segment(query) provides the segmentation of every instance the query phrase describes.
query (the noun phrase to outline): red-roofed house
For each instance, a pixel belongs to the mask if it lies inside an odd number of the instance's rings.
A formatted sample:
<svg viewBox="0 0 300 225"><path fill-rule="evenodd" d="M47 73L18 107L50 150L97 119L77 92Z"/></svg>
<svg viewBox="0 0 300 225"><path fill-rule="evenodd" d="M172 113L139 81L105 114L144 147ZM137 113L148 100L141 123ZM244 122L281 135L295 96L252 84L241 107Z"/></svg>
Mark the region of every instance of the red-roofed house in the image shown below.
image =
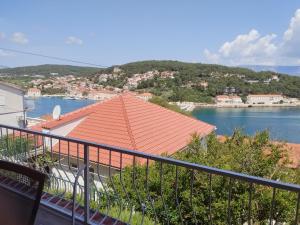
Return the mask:
<svg viewBox="0 0 300 225"><path fill-rule="evenodd" d="M119 147L151 154L159 155L164 154L171 155L183 149L188 145L192 134L196 133L203 138L215 130L215 126L206 123L164 108L160 106L147 102L129 93L116 96L108 100L88 106L67 114L61 116L59 120L51 120L30 129L41 130L48 133L86 140L87 141ZM132 157L122 155L122 166L120 154L115 152L110 156L108 150L100 149L100 155L99 150L91 147L89 150L90 160L93 164L111 165L116 168L121 168L132 163ZM59 151L63 154L70 155L75 158L83 158L83 146L79 146L61 141L58 143L54 143L54 151ZM137 158L136 162L144 163Z"/></svg>
<svg viewBox="0 0 300 225"><path fill-rule="evenodd" d="M41 90L37 88L29 88L27 92L27 96L30 97L40 97L41 95Z"/></svg>

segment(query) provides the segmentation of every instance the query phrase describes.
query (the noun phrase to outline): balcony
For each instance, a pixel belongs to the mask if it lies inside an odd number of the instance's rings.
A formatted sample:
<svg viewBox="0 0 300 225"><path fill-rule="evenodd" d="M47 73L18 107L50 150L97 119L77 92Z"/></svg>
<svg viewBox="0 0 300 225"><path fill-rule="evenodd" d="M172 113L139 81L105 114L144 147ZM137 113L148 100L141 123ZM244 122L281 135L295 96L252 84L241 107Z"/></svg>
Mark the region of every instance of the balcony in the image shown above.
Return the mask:
<svg viewBox="0 0 300 225"><path fill-rule="evenodd" d="M122 149L115 147L23 129L0 125L0 159L13 162L33 168L47 174L47 178L36 223L45 225L64 224L71 224L73 215L77 224L176 224L299 224L300 186L209 167L165 157L146 154L132 150ZM10 190L13 195L18 198L29 193L19 182L4 179L0 177L0 191ZM281 202L282 196L287 196L288 202Z"/></svg>

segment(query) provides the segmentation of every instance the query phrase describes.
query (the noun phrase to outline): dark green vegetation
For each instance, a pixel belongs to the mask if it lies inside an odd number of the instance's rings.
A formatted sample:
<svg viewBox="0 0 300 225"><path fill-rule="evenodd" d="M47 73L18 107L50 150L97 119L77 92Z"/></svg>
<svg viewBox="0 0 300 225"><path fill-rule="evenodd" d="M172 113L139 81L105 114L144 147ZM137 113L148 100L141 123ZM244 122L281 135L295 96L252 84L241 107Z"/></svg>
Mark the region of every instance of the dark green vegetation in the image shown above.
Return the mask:
<svg viewBox="0 0 300 225"><path fill-rule="evenodd" d="M135 167L129 166L122 171L107 180L109 188L98 190L101 201L90 200L91 208L123 221L131 220L131 224L141 224L144 219L144 224L168 224L172 225L183 224L215 224L219 225L228 224L240 225L246 223L248 215L249 183L212 174L211 181L208 174L204 172L194 171L178 166L156 163L150 160L149 167L140 164L138 156L133 161ZM287 167L289 161L284 144L275 144L270 141L268 132L260 132L253 136L247 136L237 129L232 136L220 142L214 134L207 137L207 146L203 147L203 143L196 134L191 138L191 142L185 150L177 153L173 157L177 159L251 175L298 184L300 183L300 169L291 169ZM0 154L4 159L8 157L12 159L25 160L34 167L48 169L56 164L49 152L34 158L30 158L30 151L36 147L31 135L28 139L17 134L5 134L0 140ZM251 206L252 224L268 224L272 199L272 188L259 185L253 185L252 192L252 202ZM293 224L295 212L297 196L293 193L277 189L274 203L273 218L277 224ZM45 189L50 193L59 195L71 200L71 193L50 186L50 181L55 183L55 178L50 176ZM232 183L230 207L231 223L228 222L228 194ZM83 195L77 194L77 202L83 205ZM91 182L91 193L93 193L93 182ZM192 196L191 195L191 183L193 183ZM211 202L211 215L209 208L209 202Z"/></svg>
<svg viewBox="0 0 300 225"><path fill-rule="evenodd" d="M22 76L18 77L14 76L15 77L0 77L0 81L7 83L13 84L19 86L19 87L24 89L25 90L27 88L32 87L29 84L29 82L35 79L34 77L24 76L26 77Z"/></svg>
<svg viewBox="0 0 300 225"><path fill-rule="evenodd" d="M113 200L116 207L121 201L125 205L133 206L135 210L141 213L144 211L145 215L163 224L228 224L228 194L230 181L232 185L231 208L230 212L231 218L231 224L244 224L247 220L249 193L250 184L248 183L212 174L210 193L210 180L207 173L189 170L181 167L177 167L177 193L175 184L176 178L176 167L171 165L150 162L149 169L144 165L139 165L136 158L136 166L127 167L122 174L122 183L120 176L116 175L109 185L114 188L119 195L118 199ZM207 148L203 147L199 138L195 136L187 149L172 156L178 159L200 164L224 169L266 178L300 184L300 171L287 168L288 160L284 145L276 145L271 143L267 132L258 133L254 136L245 136L241 131L236 131L231 138L227 138L225 142L220 142L215 135L208 136ZM272 188L259 185L253 185L252 194L252 224L268 224L272 199ZM273 215L277 225L282 223L293 224L297 199L296 194L285 191L277 190ZM209 204L211 200L211 212L212 223L209 222ZM190 185L193 179L193 194L192 199ZM146 176L149 176L146 184ZM145 201L145 205L140 203Z"/></svg>
<svg viewBox="0 0 300 225"><path fill-rule="evenodd" d="M48 76L52 73L58 73L59 76L70 75L79 75L84 76L93 74L101 70L101 69L93 67L83 67L79 66L63 65L52 65L48 65L29 66L23 67L10 68L0 69L0 74L4 74L13 76L28 75L30 76L35 75L43 75Z"/></svg>
<svg viewBox="0 0 300 225"><path fill-rule="evenodd" d="M287 96L300 98L300 78L282 74L277 74L273 72L255 72L249 69L208 64L194 63L187 63L175 61L140 61L119 66L123 72L117 78L108 80L104 85L110 85L118 87L122 87L125 83L127 77L132 77L133 74L142 73L153 70L164 71L173 71L177 72L174 79L169 78L165 79L158 77L141 82L136 89L141 90L149 91L156 95L161 96L171 101L183 101L206 102L212 102L211 98L224 93L225 88L235 88L233 94L237 94L243 97L249 94L268 94L273 93L283 94ZM279 76L280 82L274 80L269 83L264 82L271 78L275 74ZM203 81L208 82L208 87L204 88L199 84ZM102 71L106 73L112 73L113 68L109 68ZM248 80L254 80L258 81L257 83L249 84Z"/></svg>
<svg viewBox="0 0 300 225"><path fill-rule="evenodd" d="M15 157L19 159L23 159L29 152L29 148L30 150L33 146L33 144L32 140L27 139L24 137L15 137L12 135L11 135L8 134L0 138L0 155L3 157Z"/></svg>
<svg viewBox="0 0 300 225"><path fill-rule="evenodd" d="M183 114L187 116L191 116L191 113L183 110L178 107L177 105L173 105L169 103L164 99L160 97L156 96L152 97L149 101L150 102L158 105L173 111Z"/></svg>

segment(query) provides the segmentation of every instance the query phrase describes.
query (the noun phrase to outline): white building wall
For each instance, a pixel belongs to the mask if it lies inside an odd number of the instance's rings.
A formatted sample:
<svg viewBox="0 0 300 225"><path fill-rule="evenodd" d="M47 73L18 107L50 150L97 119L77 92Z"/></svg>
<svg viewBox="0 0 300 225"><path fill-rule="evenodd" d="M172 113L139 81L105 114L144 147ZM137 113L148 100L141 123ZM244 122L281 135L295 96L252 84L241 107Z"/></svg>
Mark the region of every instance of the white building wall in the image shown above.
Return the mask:
<svg viewBox="0 0 300 225"><path fill-rule="evenodd" d="M2 124L12 126L22 127L24 124L22 120L24 120L25 114L24 109L25 111L24 100L24 95L23 91L16 88L10 87L6 85L2 84L0 84L0 124Z"/></svg>
<svg viewBox="0 0 300 225"><path fill-rule="evenodd" d="M273 95L267 96L269 95L258 95L256 96L248 96L247 99L247 103L250 104L273 104L281 102L279 101L284 101L284 96L277 95L271 96Z"/></svg>

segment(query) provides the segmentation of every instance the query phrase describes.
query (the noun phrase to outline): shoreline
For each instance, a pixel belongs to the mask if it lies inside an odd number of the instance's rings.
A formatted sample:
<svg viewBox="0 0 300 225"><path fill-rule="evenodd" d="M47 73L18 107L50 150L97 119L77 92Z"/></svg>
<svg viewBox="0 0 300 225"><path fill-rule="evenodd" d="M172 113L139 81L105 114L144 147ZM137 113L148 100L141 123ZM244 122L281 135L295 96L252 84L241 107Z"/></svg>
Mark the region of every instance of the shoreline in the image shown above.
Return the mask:
<svg viewBox="0 0 300 225"><path fill-rule="evenodd" d="M222 105L218 104L197 104L196 102L195 107L196 108L202 108L200 107L207 108L254 108L271 107L300 107L300 104L265 104L253 104L255 105L248 104L232 105L226 104Z"/></svg>
<svg viewBox="0 0 300 225"><path fill-rule="evenodd" d="M27 95L23 96L27 99L31 99L46 98L56 98L54 97L61 98L67 100L92 100L97 101L91 98L83 97L70 97L67 95L60 94L56 94L54 95L43 95L34 97L30 96L25 96Z"/></svg>
<svg viewBox="0 0 300 225"><path fill-rule="evenodd" d="M181 108L181 109L189 112L193 112L195 110L203 108L262 108L266 107L270 108L273 107L280 108L287 107L285 108L292 107L300 107L300 103L292 103L272 104L209 104L205 103L187 102L170 102L170 104L175 104Z"/></svg>
<svg viewBox="0 0 300 225"><path fill-rule="evenodd" d="M190 102L168 102L171 104L175 104L181 108L181 109L186 111L191 112L197 109L204 108L254 108L273 107L300 107L300 102L298 103L292 103L272 104L222 104L210 104L206 103ZM62 98L66 98L66 100L92 100L96 101L97 100L91 98L85 97L79 97L73 98L63 94L48 95L46 94L47 95L36 96L38 97L33 97L25 96L25 98L30 99L36 99L41 97L45 98L58 97Z"/></svg>

